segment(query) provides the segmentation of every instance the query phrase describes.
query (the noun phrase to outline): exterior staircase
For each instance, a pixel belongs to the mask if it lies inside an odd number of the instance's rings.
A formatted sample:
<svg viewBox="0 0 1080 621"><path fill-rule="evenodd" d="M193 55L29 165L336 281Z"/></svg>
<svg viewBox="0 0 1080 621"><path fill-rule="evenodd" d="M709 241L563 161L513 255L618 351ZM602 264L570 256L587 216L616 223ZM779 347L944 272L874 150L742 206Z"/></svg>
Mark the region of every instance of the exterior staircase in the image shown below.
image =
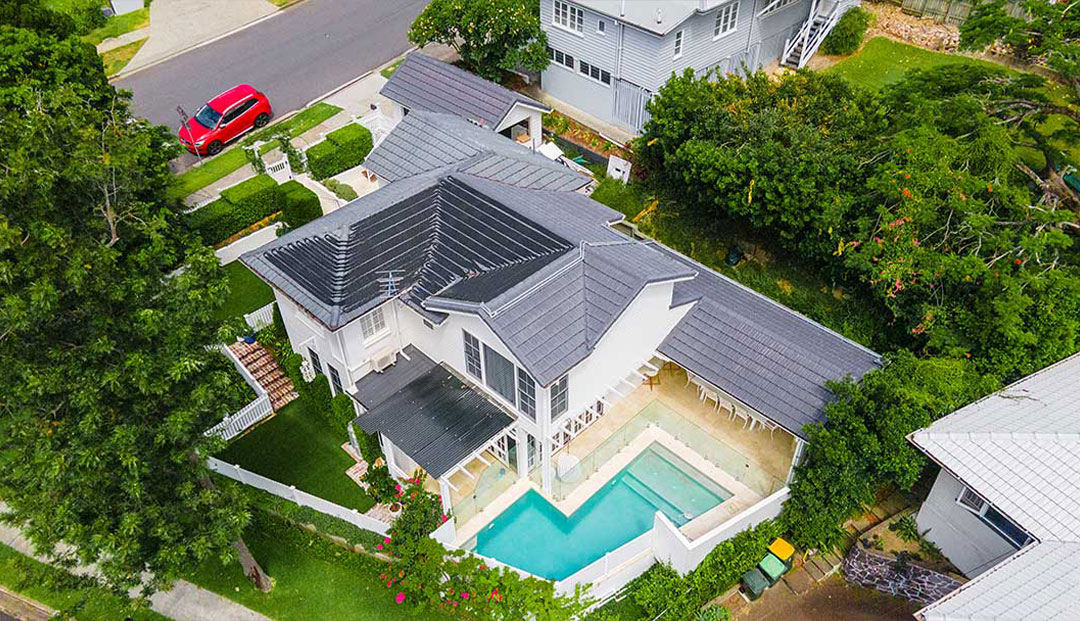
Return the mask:
<svg viewBox="0 0 1080 621"><path fill-rule="evenodd" d="M270 398L272 410L276 411L288 404L298 396L291 381L277 362L271 352L258 343L249 344L241 341L229 345L229 348L256 381L266 392Z"/></svg>
<svg viewBox="0 0 1080 621"><path fill-rule="evenodd" d="M793 37L787 41L781 59L781 64L786 67L797 69L803 68L817 51L823 41L846 11L859 5L859 0L815 0L812 4L810 16Z"/></svg>

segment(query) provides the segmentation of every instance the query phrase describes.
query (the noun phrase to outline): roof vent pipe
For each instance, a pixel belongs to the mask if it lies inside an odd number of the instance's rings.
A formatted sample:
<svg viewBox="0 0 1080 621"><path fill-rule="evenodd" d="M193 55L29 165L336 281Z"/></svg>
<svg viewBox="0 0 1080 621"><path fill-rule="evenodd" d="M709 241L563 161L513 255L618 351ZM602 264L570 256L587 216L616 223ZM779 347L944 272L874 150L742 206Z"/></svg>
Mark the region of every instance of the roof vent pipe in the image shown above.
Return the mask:
<svg viewBox="0 0 1080 621"><path fill-rule="evenodd" d="M656 8L656 23L661 25L662 21L662 12L660 8Z"/></svg>
<svg viewBox="0 0 1080 621"><path fill-rule="evenodd" d="M625 15L625 4L626 0L622 0L620 6L620 17L624 17Z"/></svg>

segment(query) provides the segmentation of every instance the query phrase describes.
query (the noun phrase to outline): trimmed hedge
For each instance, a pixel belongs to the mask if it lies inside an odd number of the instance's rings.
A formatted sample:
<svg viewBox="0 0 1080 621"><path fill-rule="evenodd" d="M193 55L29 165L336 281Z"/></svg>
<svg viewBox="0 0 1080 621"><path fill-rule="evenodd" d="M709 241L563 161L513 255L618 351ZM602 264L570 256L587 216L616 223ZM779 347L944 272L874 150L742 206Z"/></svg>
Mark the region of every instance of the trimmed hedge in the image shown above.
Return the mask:
<svg viewBox="0 0 1080 621"><path fill-rule="evenodd" d="M859 49L872 18L872 14L861 7L856 7L846 11L822 43L821 50L825 55L850 55Z"/></svg>
<svg viewBox="0 0 1080 621"><path fill-rule="evenodd" d="M265 175L259 175L223 191L220 198L186 215L185 219L189 227L200 234L204 243L214 245L221 242L240 231L274 214L280 209L281 197L280 188L273 179Z"/></svg>
<svg viewBox="0 0 1080 621"><path fill-rule="evenodd" d="M321 180L360 165L372 149L373 141L370 131L357 123L351 123L328 134L326 140L309 148L306 152L308 167L314 179Z"/></svg>
<svg viewBox="0 0 1080 621"><path fill-rule="evenodd" d="M294 180L290 180L278 187L282 196L282 219L289 230L297 228L323 215L321 205L316 193Z"/></svg>

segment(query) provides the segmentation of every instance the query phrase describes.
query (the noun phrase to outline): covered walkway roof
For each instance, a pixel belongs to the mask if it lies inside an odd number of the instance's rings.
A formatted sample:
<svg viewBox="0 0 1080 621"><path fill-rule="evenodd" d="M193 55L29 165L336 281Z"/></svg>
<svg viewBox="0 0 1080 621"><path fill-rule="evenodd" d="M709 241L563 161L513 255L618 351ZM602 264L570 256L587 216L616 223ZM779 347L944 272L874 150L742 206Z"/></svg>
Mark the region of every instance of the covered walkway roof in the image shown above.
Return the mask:
<svg viewBox="0 0 1080 621"><path fill-rule="evenodd" d="M513 419L499 407L442 366L435 365L355 419L354 423L368 433L382 433L419 465L433 478L439 478L489 442L513 423Z"/></svg>

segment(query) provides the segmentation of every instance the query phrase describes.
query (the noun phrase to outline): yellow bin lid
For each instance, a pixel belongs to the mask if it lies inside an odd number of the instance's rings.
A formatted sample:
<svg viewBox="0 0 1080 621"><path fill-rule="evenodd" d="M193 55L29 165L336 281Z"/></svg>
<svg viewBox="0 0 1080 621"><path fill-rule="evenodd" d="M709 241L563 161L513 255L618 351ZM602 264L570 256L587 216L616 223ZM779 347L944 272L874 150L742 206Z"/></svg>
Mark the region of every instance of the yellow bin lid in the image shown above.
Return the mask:
<svg viewBox="0 0 1080 621"><path fill-rule="evenodd" d="M785 562L794 554L794 547L785 540L781 538L777 538L768 548L769 551L782 561Z"/></svg>

